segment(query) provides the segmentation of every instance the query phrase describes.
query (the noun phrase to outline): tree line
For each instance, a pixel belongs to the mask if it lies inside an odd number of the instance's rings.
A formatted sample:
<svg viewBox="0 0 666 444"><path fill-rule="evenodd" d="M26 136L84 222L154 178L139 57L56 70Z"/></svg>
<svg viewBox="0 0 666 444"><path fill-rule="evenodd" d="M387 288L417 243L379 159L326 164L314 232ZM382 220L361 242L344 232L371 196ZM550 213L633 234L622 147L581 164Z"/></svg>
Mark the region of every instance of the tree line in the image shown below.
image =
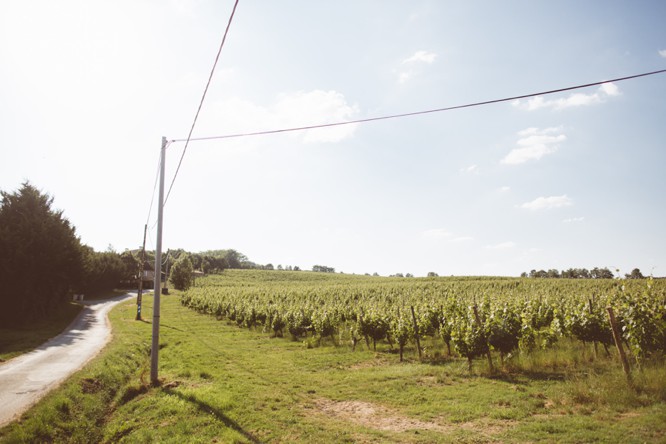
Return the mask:
<svg viewBox="0 0 666 444"><path fill-rule="evenodd" d="M154 271L155 251L127 250L118 254L111 245L106 251L98 252L81 242L75 228L61 211L53 208L53 197L41 191L26 181L16 192L0 192L0 305L0 322L4 325L15 324L19 325L29 321L48 317L51 312L74 294L87 294L98 293L116 288L136 288L140 276L144 270ZM196 270L205 274L221 272L226 269L274 269L273 264L261 265L250 261L247 256L233 249L207 251L194 253L179 249L167 250L161 269L162 274L168 277L176 289L185 289L191 285ZM335 268L317 265L312 270L334 273ZM299 266L278 266L277 270L300 271Z"/></svg>
<svg viewBox="0 0 666 444"><path fill-rule="evenodd" d="M123 286L132 288L145 268L153 270L154 252L145 252L143 265L140 249L118 253L110 246L107 251L99 252L81 242L75 228L61 211L53 208L53 198L26 181L16 192L0 191L0 302L0 322L4 325L20 325L30 321L45 318L64 302L70 299L72 294L86 294L97 293ZM208 273L221 271L227 268L248 268L256 266L244 255L234 250L217 250L200 253L189 253L182 250L169 250L162 271L175 266L179 259L187 257L192 268Z"/></svg>
<svg viewBox="0 0 666 444"><path fill-rule="evenodd" d="M615 275L607 267L601 268L596 267L591 270L584 268L570 268L566 270L558 271L557 269L541 270L538 271L534 269L529 272L523 272L520 277L539 278L555 278L578 279L614 279ZM634 268L631 273L625 274L625 278L630 279L643 279L644 277L639 268Z"/></svg>

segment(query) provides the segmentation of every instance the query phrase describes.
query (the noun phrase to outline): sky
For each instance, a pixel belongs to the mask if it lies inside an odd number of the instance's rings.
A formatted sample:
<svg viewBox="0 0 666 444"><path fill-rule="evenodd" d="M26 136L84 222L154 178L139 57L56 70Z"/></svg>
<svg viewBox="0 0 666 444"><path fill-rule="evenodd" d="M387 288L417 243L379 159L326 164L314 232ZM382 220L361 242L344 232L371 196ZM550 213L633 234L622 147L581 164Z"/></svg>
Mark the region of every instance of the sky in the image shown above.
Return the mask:
<svg viewBox="0 0 666 444"><path fill-rule="evenodd" d="M561 93L440 113L299 132L190 143L164 209L163 247L194 251L234 248L256 263L310 268L322 264L349 273L517 276L530 270L607 267L624 275L638 266L645 275L666 276L666 173L666 73ZM548 1L340 0L336 2L240 0L192 137L205 137L328 123L419 111L516 96L666 69L666 1ZM156 176L162 136L170 140L187 138L233 6L233 0L206 0L3 0L0 4L0 190L13 193L26 180L54 198L54 204L76 228L82 242L100 251L139 248L147 222L149 250L156 246ZM166 188L171 183L185 143L173 142L166 149Z"/></svg>

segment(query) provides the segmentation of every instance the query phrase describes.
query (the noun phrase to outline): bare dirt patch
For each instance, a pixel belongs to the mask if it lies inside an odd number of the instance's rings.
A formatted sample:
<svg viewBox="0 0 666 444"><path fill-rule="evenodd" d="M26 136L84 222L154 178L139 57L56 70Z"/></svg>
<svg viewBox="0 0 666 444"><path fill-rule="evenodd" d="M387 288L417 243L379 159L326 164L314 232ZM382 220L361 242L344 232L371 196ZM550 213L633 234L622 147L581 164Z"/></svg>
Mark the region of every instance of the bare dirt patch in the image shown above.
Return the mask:
<svg viewBox="0 0 666 444"><path fill-rule="evenodd" d="M367 402L359 401L336 401L325 399L319 399L314 402L314 406L317 410L339 419L356 423L363 426L380 430L396 432L403 432L409 430L429 430L441 432L449 432L455 428L450 425L443 425L432 422L427 422L407 417L385 407Z"/></svg>
<svg viewBox="0 0 666 444"><path fill-rule="evenodd" d="M81 389L84 394L93 394L98 392L103 389L103 384L98 380L94 378L86 378L80 381Z"/></svg>
<svg viewBox="0 0 666 444"><path fill-rule="evenodd" d="M393 432L422 431L432 431L445 434L449 434L460 430L464 430L478 434L478 438L484 440L494 440L493 436L504 432L518 423L512 420L494 420L484 417L477 420L460 423L446 423L444 418L437 422L424 421L408 417L390 408L364 401L335 401L328 399L321 398L313 401L311 407L319 412L335 419L352 423L377 430Z"/></svg>

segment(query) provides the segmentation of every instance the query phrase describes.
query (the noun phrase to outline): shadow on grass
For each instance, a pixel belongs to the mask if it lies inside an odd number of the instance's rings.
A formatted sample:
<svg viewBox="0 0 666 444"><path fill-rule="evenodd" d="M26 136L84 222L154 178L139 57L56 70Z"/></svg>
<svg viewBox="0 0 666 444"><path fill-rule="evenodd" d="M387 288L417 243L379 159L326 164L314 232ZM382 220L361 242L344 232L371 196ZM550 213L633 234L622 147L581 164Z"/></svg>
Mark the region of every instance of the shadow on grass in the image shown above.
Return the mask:
<svg viewBox="0 0 666 444"><path fill-rule="evenodd" d="M500 370L495 373L487 376L490 379L499 380L516 384L524 384L526 383L525 379L535 381L564 381L566 377L564 373L559 372L535 371L519 371L509 372Z"/></svg>
<svg viewBox="0 0 666 444"><path fill-rule="evenodd" d="M236 431L241 434L252 443L262 443L250 433L246 431L235 421L225 415L220 409L216 408L205 402L198 399L193 395L186 395L167 387L163 387L162 391L167 394L176 396L182 400L191 403L199 410L208 414L212 414L215 418L223 423L228 427Z"/></svg>
<svg viewBox="0 0 666 444"><path fill-rule="evenodd" d="M468 375L518 384L526 384L526 380L541 381L564 381L566 378L566 372L557 369L547 370L536 370L524 369L513 367L504 368L500 367L495 363L496 367L492 373L488 371L487 367L476 372L468 373ZM467 363L462 358L458 358L451 356L438 356L424 359L419 362L435 367L441 367L453 364ZM486 363L480 361L479 364L486 365ZM418 362L415 358L413 362Z"/></svg>

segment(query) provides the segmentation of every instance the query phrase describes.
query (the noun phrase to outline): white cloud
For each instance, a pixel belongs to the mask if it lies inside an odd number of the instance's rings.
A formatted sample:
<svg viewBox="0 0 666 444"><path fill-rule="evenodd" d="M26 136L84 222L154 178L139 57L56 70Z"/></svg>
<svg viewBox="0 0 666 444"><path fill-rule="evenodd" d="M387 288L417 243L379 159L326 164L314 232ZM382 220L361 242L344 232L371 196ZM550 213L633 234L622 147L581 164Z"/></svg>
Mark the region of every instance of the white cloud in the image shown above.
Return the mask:
<svg viewBox="0 0 666 444"><path fill-rule="evenodd" d="M503 193L508 192L511 190L511 187L507 186L503 186L499 188L498 191Z"/></svg>
<svg viewBox="0 0 666 444"><path fill-rule="evenodd" d="M411 56L403 60L402 64L421 63L432 64L437 56L435 53L422 50L417 51Z"/></svg>
<svg viewBox="0 0 666 444"><path fill-rule="evenodd" d="M401 64L407 67L398 73L398 83L403 84L410 80L420 69L423 64L429 65L433 63L437 57L436 53L423 50L417 51L411 56L403 60Z"/></svg>
<svg viewBox="0 0 666 444"><path fill-rule="evenodd" d="M538 210L564 207L573 205L572 201L569 197L565 195L560 196L540 197L532 201L524 203L519 207L532 210Z"/></svg>
<svg viewBox="0 0 666 444"><path fill-rule="evenodd" d="M486 247L487 249L498 250L514 248L516 246L515 242L509 241L505 241L507 242L504 242L492 245L487 245Z"/></svg>
<svg viewBox="0 0 666 444"><path fill-rule="evenodd" d="M472 174L478 174L479 172L479 170L478 165L474 164L467 167L462 168L460 169L461 173Z"/></svg>
<svg viewBox="0 0 666 444"><path fill-rule="evenodd" d="M248 101L236 98L217 103L209 118L199 127L198 132L202 134L206 131L220 132L219 127L227 128L226 133L252 132L285 128L302 127L353 120L359 112L358 106L348 104L343 94L335 91L314 90L307 92L285 93L279 94L274 103L267 106L258 105ZM352 137L358 124L349 124L339 126L293 132L287 133L292 137L307 143L333 143Z"/></svg>
<svg viewBox="0 0 666 444"><path fill-rule="evenodd" d="M572 218L568 218L563 220L564 223L575 223L584 221L584 217L574 217Z"/></svg>
<svg viewBox="0 0 666 444"><path fill-rule="evenodd" d="M600 86L600 90L608 96L616 96L620 94L619 88L614 83L610 82L611 83L605 83Z"/></svg>
<svg viewBox="0 0 666 444"><path fill-rule="evenodd" d="M554 153L559 147L559 143L566 141L566 135L562 134L562 127L553 127L543 129L533 128L529 128L518 132L519 138L517 142L518 148L515 148L501 160L501 164L507 164L512 165L521 164L533 160L537 160L546 155Z"/></svg>
<svg viewBox="0 0 666 444"><path fill-rule="evenodd" d="M526 110L531 111L537 110L543 108L548 108L560 110L572 107L587 106L605 102L608 97L616 96L620 94L619 88L614 83L605 83L600 86L596 92L590 94L580 93L572 93L566 98L547 100L540 96L530 98L525 101L521 100L516 100L511 104L515 107Z"/></svg>
<svg viewBox="0 0 666 444"><path fill-rule="evenodd" d="M659 50L658 52L661 57L666 58L666 49L662 50Z"/></svg>

